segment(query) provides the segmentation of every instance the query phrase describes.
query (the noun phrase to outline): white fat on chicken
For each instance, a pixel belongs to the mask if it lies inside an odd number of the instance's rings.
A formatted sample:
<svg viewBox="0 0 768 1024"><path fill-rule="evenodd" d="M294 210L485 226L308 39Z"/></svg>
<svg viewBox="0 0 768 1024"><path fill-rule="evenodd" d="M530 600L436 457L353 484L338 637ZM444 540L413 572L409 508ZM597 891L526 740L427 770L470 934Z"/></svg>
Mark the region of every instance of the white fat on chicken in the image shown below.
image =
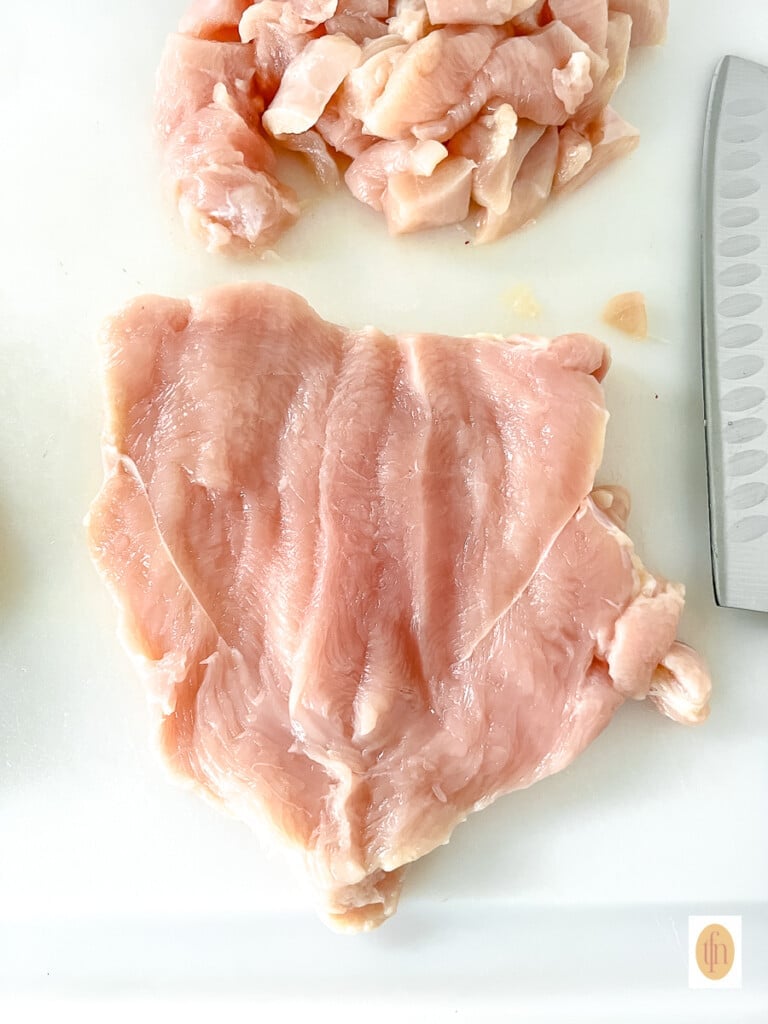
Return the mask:
<svg viewBox="0 0 768 1024"><path fill-rule="evenodd" d="M388 19L388 31L393 35L410 44L426 35L431 28L425 0L397 0L394 15Z"/></svg>
<svg viewBox="0 0 768 1024"><path fill-rule="evenodd" d="M553 87L555 95L561 100L567 114L574 115L594 85L590 74L591 62L587 53L577 51L571 54L565 66L561 69L555 68L552 72Z"/></svg>

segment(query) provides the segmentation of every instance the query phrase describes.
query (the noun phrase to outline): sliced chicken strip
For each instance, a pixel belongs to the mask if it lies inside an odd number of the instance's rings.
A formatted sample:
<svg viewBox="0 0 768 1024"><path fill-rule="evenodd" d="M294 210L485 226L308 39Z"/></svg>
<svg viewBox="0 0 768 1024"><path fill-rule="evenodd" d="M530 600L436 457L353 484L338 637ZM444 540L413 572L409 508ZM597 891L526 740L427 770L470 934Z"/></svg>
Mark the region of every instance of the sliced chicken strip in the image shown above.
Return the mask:
<svg viewBox="0 0 768 1024"><path fill-rule="evenodd" d="M513 186L509 205L504 213L499 215L488 209L481 210L477 220L477 242L492 241L531 222L541 213L551 192L558 159L558 130L551 125L534 144L523 160Z"/></svg>
<svg viewBox="0 0 768 1024"><path fill-rule="evenodd" d="M490 104L492 109L480 116L470 125L455 136L450 143L450 152L468 158L475 163L472 186L472 197L474 201L498 214L503 214L509 206L513 184L528 148L540 137L544 129L525 122L520 123L514 110L508 103ZM526 148L522 142L530 128L538 132ZM523 133L521 143L516 144L518 133Z"/></svg>
<svg viewBox="0 0 768 1024"><path fill-rule="evenodd" d="M362 116L365 132L390 140L402 138L417 124L438 120L463 98L470 84L487 61L498 35L495 29L482 27L466 31L439 28L409 47L394 67L380 96Z"/></svg>
<svg viewBox="0 0 768 1024"><path fill-rule="evenodd" d="M411 139L394 142L378 142L367 149L351 163L345 175L345 180L352 194L360 201L380 212L383 208L383 199L392 175L407 174L430 176L439 163L449 155L447 149L438 142L421 142Z"/></svg>
<svg viewBox="0 0 768 1024"><path fill-rule="evenodd" d="M625 77L631 39L632 22L630 17L626 14L610 12L608 23L606 51L608 62L608 70L580 107L574 120L577 126L582 128L601 116L602 112L609 104L616 90Z"/></svg>
<svg viewBox="0 0 768 1024"><path fill-rule="evenodd" d="M592 143L588 137L575 129L571 124L567 124L559 131L557 168L553 184L553 191L561 189L578 174L582 171L591 158L592 152Z"/></svg>
<svg viewBox="0 0 768 1024"><path fill-rule="evenodd" d="M307 159L318 181L324 186L329 188L339 186L341 179L338 165L328 144L321 134L315 128L300 133L274 136L275 140L285 149L298 153Z"/></svg>
<svg viewBox="0 0 768 1024"><path fill-rule="evenodd" d="M568 119L569 112L556 90L552 72L565 67L575 54L584 54L589 60L588 70L593 86L600 82L609 67L606 58L593 52L570 28L559 22L553 22L536 35L508 38L496 47L483 74L493 85L493 93L511 104L520 116L543 125L561 125Z"/></svg>
<svg viewBox="0 0 768 1024"><path fill-rule="evenodd" d="M402 234L461 222L468 216L472 183L473 163L461 157L447 157L427 176L411 172L396 173L389 177L383 198L382 207L390 234Z"/></svg>
<svg viewBox="0 0 768 1024"><path fill-rule="evenodd" d="M298 134L305 132L314 126L329 101L349 72L359 64L362 51L357 44L344 35L331 35L311 40L285 70L277 93L263 116L264 127L273 135Z"/></svg>
<svg viewBox="0 0 768 1024"><path fill-rule="evenodd" d="M298 217L299 207L294 192L275 178L275 155L260 132L259 103L253 95L253 73L242 46L177 35L170 37L161 66L157 108L157 124L164 143L166 175L184 221L191 233L201 238L211 252L244 245L258 252L270 247ZM201 68L198 57L204 52L206 56Z"/></svg>

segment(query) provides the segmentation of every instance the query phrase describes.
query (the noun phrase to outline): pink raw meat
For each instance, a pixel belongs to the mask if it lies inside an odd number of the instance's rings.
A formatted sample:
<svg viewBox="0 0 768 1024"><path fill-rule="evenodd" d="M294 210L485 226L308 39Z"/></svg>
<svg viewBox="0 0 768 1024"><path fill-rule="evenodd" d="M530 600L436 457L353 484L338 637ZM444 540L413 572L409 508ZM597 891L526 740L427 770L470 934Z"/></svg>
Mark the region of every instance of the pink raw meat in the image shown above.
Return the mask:
<svg viewBox="0 0 768 1024"><path fill-rule="evenodd" d="M298 216L299 208L295 194L275 177L276 155L259 129L263 105L255 89L253 66L242 44L212 41L179 34L169 37L160 67L156 112L157 128L164 146L165 169L187 227L214 251L243 244L258 250L270 246Z"/></svg>
<svg viewBox="0 0 768 1024"><path fill-rule="evenodd" d="M607 419L600 382L609 362L606 348L590 336L454 338L417 333L389 337L371 328L352 332L322 320L300 297L271 285L229 286L188 301L149 296L136 300L106 325L104 336L107 419L104 437L105 482L90 511L89 533L94 559L121 609L122 635L134 654L157 717L162 749L173 770L247 823L267 823L306 863L320 910L334 926L350 930L373 928L395 911L405 865L445 842L469 813L567 766L601 730L625 698L651 697L665 713L682 721L699 722L708 713L709 678L697 655L675 640L684 589L646 572L623 529L628 507L623 491L594 487Z"/></svg>
<svg viewBox="0 0 768 1024"><path fill-rule="evenodd" d="M624 75L630 46L658 43L664 38L669 0L349 0L196 0L167 44L159 73L156 118L165 149L165 163L185 222L212 250L245 247L259 253L269 248L300 213L296 195L277 180L272 145L304 154L321 182L331 187L344 180L357 198L383 213L392 234L461 222L482 242L499 238L539 215L553 194L571 190L635 145L638 134L607 108ZM396 143L401 157L418 142L440 143L447 148L442 161L427 160L419 170L402 170L386 144ZM621 140L599 145L605 123L623 124ZM520 145L514 145L514 123L525 127ZM504 110L503 124L493 122L499 109ZM249 146L243 133L251 132L256 142ZM537 156L524 160L533 145Z"/></svg>

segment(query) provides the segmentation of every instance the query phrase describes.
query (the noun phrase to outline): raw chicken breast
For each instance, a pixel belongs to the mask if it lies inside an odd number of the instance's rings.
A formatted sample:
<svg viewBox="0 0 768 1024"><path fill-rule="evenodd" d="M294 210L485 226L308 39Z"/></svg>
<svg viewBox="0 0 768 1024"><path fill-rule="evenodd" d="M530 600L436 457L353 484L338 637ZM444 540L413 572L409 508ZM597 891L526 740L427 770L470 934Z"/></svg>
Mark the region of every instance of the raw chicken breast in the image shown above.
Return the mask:
<svg viewBox="0 0 768 1024"><path fill-rule="evenodd" d="M632 21L627 15L610 12L608 19L606 53L608 64L607 72L593 89L570 123L577 129L587 128L599 119L625 75L631 40Z"/></svg>
<svg viewBox="0 0 768 1024"><path fill-rule="evenodd" d="M500 215L491 208L481 210L477 227L478 242L492 241L528 224L537 217L549 197L556 171L559 152L558 132L553 126L546 129L536 126L529 130L524 142L521 134L520 146L525 149L532 143L525 154L511 190L509 202Z"/></svg>
<svg viewBox="0 0 768 1024"><path fill-rule="evenodd" d="M298 199L278 179L265 142L304 154L321 182L331 187L344 180L357 198L383 213L393 234L456 223L475 229L478 243L499 238L538 217L552 194L570 191L637 143L637 133L607 109L625 73L630 46L661 42L666 28L669 0L346 0L196 0L167 45L159 73L156 116L172 186L186 223L212 249L245 246L257 252L269 248L298 215ZM399 166L418 143L442 144L443 158L424 161L418 169ZM517 145L511 132L518 121L527 126ZM241 120L210 113L212 107L231 110ZM255 143L244 143L244 130L254 133Z"/></svg>
<svg viewBox="0 0 768 1024"><path fill-rule="evenodd" d="M174 772L250 825L267 825L305 862L321 913L336 927L353 931L375 927L395 911L406 865L444 842L472 811L565 767L601 732L624 699L650 697L668 716L693 723L707 716L710 683L699 657L675 639L684 589L645 571L624 531L629 502L621 489L594 488L607 419L600 382L609 364L606 348L589 336L452 338L425 334L386 335L372 328L351 332L323 320L298 296L270 285L254 284L225 287L189 301L148 296L134 301L106 325L103 339L107 410L103 447L106 480L89 513L92 555L121 610L121 631L147 687L165 757Z"/></svg>

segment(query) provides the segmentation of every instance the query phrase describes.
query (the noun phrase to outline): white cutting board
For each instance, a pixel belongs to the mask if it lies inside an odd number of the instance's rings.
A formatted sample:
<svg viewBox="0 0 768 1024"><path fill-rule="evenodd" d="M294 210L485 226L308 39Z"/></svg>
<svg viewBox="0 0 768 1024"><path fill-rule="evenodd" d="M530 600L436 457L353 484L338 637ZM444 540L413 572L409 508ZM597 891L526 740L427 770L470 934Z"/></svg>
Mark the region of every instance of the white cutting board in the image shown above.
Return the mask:
<svg viewBox="0 0 768 1024"><path fill-rule="evenodd" d="M644 134L640 151L549 211L537 226L492 247L474 248L455 230L399 240L388 239L381 220L346 196L313 199L274 260L230 262L201 253L160 197L149 135L152 78L163 40L185 7L184 0L143 0L130 4L44 2L4 8L0 38L0 637L0 992L9 998L139 995L259 997L282 1009L304 1000L316 1019L335 1019L363 1008L366 1018L509 1019L514 1011L536 1019L632 1019L645 1008L681 1019L768 1019L768 617L714 608L710 581L699 355L697 193L700 136L709 79L717 58L727 50L768 62L768 18L763 0L674 0L667 48L636 53L616 106ZM710 722L688 730L639 705L625 706L602 737L565 773L503 800L460 828L451 844L412 868L398 915L378 933L350 939L325 932L280 856L263 852L247 830L168 782L152 748L142 690L114 636L114 610L88 561L81 521L100 480L98 437L101 420L94 332L101 317L139 291L179 294L238 279L268 279L301 291L324 316L346 324L452 332L593 331L612 344L614 363L606 386L612 418L602 479L628 485L635 500L629 529L648 565L687 584L689 597L681 634L708 656L715 684ZM691 913L744 915L744 983L742 992L687 991L687 917ZM600 324L599 311L610 295L631 288L646 292L653 340L638 344ZM535 321L516 314L508 293L521 283L531 287L543 310Z"/></svg>

